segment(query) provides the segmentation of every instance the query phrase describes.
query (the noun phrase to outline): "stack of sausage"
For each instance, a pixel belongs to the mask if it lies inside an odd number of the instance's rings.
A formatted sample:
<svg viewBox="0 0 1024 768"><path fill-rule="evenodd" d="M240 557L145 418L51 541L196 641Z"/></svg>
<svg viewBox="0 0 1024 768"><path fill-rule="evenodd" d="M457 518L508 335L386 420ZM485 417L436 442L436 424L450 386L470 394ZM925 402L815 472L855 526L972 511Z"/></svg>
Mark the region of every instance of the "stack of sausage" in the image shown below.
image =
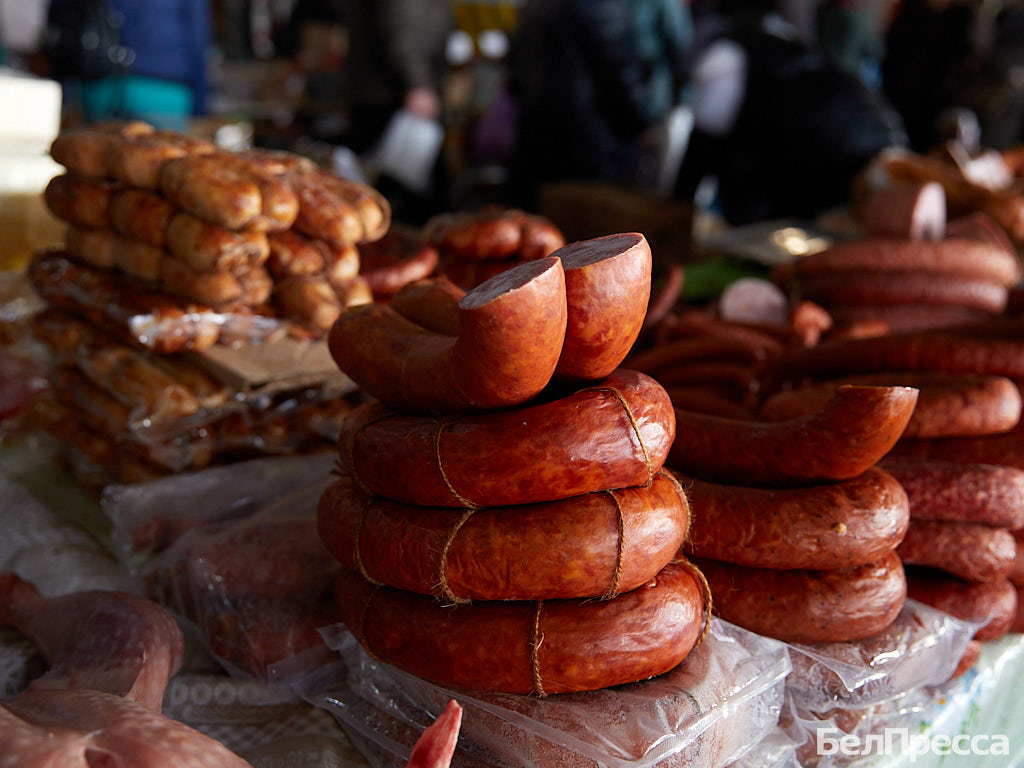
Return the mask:
<svg viewBox="0 0 1024 768"><path fill-rule="evenodd" d="M1024 324L1020 318L1005 317L937 329L894 333L876 337L828 342L790 355L784 362L791 375L818 378L818 384L806 384L787 397L812 402L848 382L901 383L917 387L922 395L909 428L883 464L907 488L912 518L906 541L899 550L908 565L909 595L961 618L981 623L976 639L994 639L1009 630L1017 609L1016 593L1008 577L1015 570L1016 543L1009 530L1021 527L1021 472L1024 468L1024 433L1020 427L1021 401L1019 382L1024 380ZM768 403L765 410L780 413L779 403Z"/></svg>
<svg viewBox="0 0 1024 768"><path fill-rule="evenodd" d="M895 550L906 532L909 517L907 497L897 480L875 465L895 444L911 417L917 398L917 389L895 386L847 386L801 415L771 423L676 410L677 434L668 462L687 488L695 522L684 551L694 555L710 584L718 615L755 632L790 642L840 642L865 638L886 628L901 610L907 593L903 566Z"/></svg>
<svg viewBox="0 0 1024 768"><path fill-rule="evenodd" d="M205 467L225 459L326 449L332 444L351 405L337 383L287 389L269 398L244 397L211 375L193 361L180 355L154 355L123 343L93 325L54 309L45 309L34 318L33 335L45 348L52 368L48 373L54 402L40 402L31 415L45 431L59 438L61 453L81 486L97 491L111 483L144 482L173 473Z"/></svg>
<svg viewBox="0 0 1024 768"><path fill-rule="evenodd" d="M919 212L936 196L924 194L930 188L926 183L903 191L917 202L901 220L907 224L902 230L896 227L869 229L870 234L835 244L821 252L782 264L775 270L774 279L787 290L825 307L837 327L877 326L879 332L924 329L1000 315L1006 310L1011 288L1021 280L1021 266L1011 244L995 224L981 214L946 224L943 207L929 217ZM894 203L885 210L897 210Z"/></svg>
<svg viewBox="0 0 1024 768"><path fill-rule="evenodd" d="M66 250L72 258L94 267L116 270L143 281L152 288L230 312L234 308L262 308L271 301L277 313L322 334L345 306L371 300L368 288L358 277L359 261L355 245L382 237L390 223L389 205L371 188L319 171L311 161L286 153L255 150L237 153L221 150L209 142L174 132L155 130L144 123L127 123L63 132L55 141L50 153L68 172L51 180L44 197L52 213L68 223Z"/></svg>
<svg viewBox="0 0 1024 768"><path fill-rule="evenodd" d="M338 366L378 401L358 407L345 423L337 480L321 498L317 517L323 541L345 567L335 586L340 615L356 638L373 656L435 683L479 690L542 694L595 689L660 675L684 659L706 628L705 592L699 572L676 554L689 526L688 506L681 487L662 467L674 434L673 411L662 387L640 373L617 368L640 330L650 291L650 250L642 234L620 234L572 244L492 278L455 301L451 292L421 293L431 305L416 313L419 325L400 314L416 301L354 308L341 315L328 340ZM458 335L429 330L430 318L455 313Z"/></svg>
<svg viewBox="0 0 1024 768"><path fill-rule="evenodd" d="M478 211L440 214L429 221L425 228L425 237L439 253L438 273L464 289L469 290L497 274L521 263L548 256L566 243L562 232L547 218L515 209L492 206Z"/></svg>

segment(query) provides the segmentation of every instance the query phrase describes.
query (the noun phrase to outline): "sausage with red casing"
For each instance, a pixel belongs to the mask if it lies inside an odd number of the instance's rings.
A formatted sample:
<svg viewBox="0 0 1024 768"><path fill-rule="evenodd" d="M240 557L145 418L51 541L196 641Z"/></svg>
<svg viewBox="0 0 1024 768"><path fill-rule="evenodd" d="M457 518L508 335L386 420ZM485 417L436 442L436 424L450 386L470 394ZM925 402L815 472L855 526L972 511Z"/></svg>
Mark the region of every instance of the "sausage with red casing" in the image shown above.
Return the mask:
<svg viewBox="0 0 1024 768"><path fill-rule="evenodd" d="M497 506L556 500L590 492L648 484L663 465L676 432L671 402L664 390L652 379L642 374L620 369L604 380L561 398L515 409L449 418L400 415L371 403L355 408L344 423L340 443L340 461L360 482L374 493L406 503L425 506Z"/></svg>
<svg viewBox="0 0 1024 768"><path fill-rule="evenodd" d="M893 550L903 538L909 522L909 506L903 489L891 475L878 468L869 468L863 474L841 483L817 485L799 489L761 489L711 484L680 476L693 512L693 525L682 551L689 555L752 567L779 569L826 569L845 568L874 562Z"/></svg>
<svg viewBox="0 0 1024 768"><path fill-rule="evenodd" d="M963 620L981 625L974 635L974 639L981 641L995 640L1006 634L1014 619L1017 609L1017 593L1013 585L1006 579L998 579L988 582L972 582L929 568L913 566L906 566L908 597L920 601Z"/></svg>
<svg viewBox="0 0 1024 768"><path fill-rule="evenodd" d="M681 411L676 412L676 436L668 461L670 468L706 481L770 487L798 486L855 477L877 463L897 442L910 418L917 400L918 389L903 387L868 387L844 385L819 409L793 419L777 422L743 421Z"/></svg>
<svg viewBox="0 0 1024 768"><path fill-rule="evenodd" d="M378 659L437 684L479 691L549 694L598 689L649 678L672 669L686 657L699 638L704 622L704 594L699 578L689 564L671 563L647 584L609 600L579 599L539 601L484 601L453 608L445 606L434 598L388 587L376 588L356 573L344 571L338 577L335 594L342 619L367 651Z"/></svg>
<svg viewBox="0 0 1024 768"><path fill-rule="evenodd" d="M1016 554L1016 541L1008 530L978 523L973 523L912 519L906 535L897 550L906 565L929 566L969 581L986 582L1006 578L1012 570Z"/></svg>
<svg viewBox="0 0 1024 768"><path fill-rule="evenodd" d="M642 586L673 559L686 534L689 518L687 500L678 483L665 472L658 474L650 487L639 486L573 497L559 501L480 509L469 514L453 508L416 507L369 495L359 490L350 478L340 477L320 498L317 520L322 541L349 570L360 570L373 581L451 601L476 600L520 600L612 596Z"/></svg>
<svg viewBox="0 0 1024 768"><path fill-rule="evenodd" d="M730 622L755 632L787 642L846 642L866 638L884 629L896 618L906 599L906 584L902 563L895 553L891 552L873 563L852 568L832 570L775 570L752 568L702 559L694 561L705 575L710 585L715 613Z"/></svg>
<svg viewBox="0 0 1024 768"><path fill-rule="evenodd" d="M566 331L565 275L559 260L550 256L507 271L466 294L459 303L459 335L455 337L434 333L412 323L387 306L375 303L344 311L331 329L328 344L336 365L370 395L395 408L421 412L454 412L515 406L535 397L548 384L559 360Z"/></svg>

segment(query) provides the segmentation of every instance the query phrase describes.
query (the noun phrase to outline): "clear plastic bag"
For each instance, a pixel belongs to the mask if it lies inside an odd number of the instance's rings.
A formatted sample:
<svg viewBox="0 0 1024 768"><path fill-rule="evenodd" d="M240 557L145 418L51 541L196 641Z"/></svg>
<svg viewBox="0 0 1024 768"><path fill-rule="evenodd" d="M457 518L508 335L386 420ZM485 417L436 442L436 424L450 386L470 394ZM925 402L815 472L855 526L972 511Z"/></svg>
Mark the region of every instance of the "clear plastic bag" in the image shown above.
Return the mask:
<svg viewBox="0 0 1024 768"><path fill-rule="evenodd" d="M195 624L206 647L227 671L240 676L265 679L270 664L323 643L317 630L337 622L332 589L338 565L319 540L315 518L318 499L331 480L330 470L335 454L284 459L258 460L174 476L146 484L109 487L100 502L113 524L112 543L122 564L142 585L145 594Z"/></svg>
<svg viewBox="0 0 1024 768"><path fill-rule="evenodd" d="M885 630L864 640L848 643L790 644L793 671L787 682L787 691L799 706L809 711L822 712L835 707L860 708L887 701L902 693L922 686L939 684L950 677L977 627L914 600L908 600L896 620Z"/></svg>
<svg viewBox="0 0 1024 768"><path fill-rule="evenodd" d="M293 681L293 685L308 701L333 713L353 742L374 766L402 765L418 735L453 697L464 707L460 745L454 765L539 768L550 765L644 768L651 766L725 766L739 758L776 726L790 663L784 645L715 619L708 635L679 666L658 678L602 690L540 698L520 695L475 693L443 688L371 659L343 625L323 630L328 646L338 652L341 658Z"/></svg>

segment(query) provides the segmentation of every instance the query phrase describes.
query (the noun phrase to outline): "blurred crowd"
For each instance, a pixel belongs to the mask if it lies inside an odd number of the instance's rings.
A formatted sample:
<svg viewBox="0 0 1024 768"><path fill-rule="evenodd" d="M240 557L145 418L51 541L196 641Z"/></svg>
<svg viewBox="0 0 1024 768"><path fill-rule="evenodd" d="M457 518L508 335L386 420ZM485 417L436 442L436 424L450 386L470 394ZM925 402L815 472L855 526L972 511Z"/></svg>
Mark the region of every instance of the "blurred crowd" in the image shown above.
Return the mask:
<svg viewBox="0 0 1024 768"><path fill-rule="evenodd" d="M326 142L351 161L340 168L368 175L395 199L397 216L419 221L437 211L496 201L533 209L544 186L569 180L638 188L716 208L734 224L785 216L813 216L848 198L851 180L880 149L899 145L922 153L953 137L970 151L1008 148L1024 141L1024 3L1019 0L500 0L485 3L494 21L474 23L472 0L50 0L36 50L8 52L7 61L62 80L78 120L135 117L178 130L211 110L210 56L301 60L314 30L341 29L343 43L326 66L305 67L307 97L330 92L330 108L295 116L289 138Z"/></svg>

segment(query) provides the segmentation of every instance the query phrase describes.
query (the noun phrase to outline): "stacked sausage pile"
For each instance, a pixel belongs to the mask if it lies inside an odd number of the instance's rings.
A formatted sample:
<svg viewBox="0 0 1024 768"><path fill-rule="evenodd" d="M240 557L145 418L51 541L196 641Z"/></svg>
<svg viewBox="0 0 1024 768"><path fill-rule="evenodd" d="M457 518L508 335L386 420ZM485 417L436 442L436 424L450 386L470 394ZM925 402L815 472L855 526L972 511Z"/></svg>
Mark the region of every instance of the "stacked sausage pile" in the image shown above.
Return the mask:
<svg viewBox="0 0 1024 768"><path fill-rule="evenodd" d="M277 314L324 333L344 306L371 300L369 290L358 277L359 260L355 245L382 237L390 225L389 205L375 190L319 170L311 161L285 153L256 150L239 153L226 152L203 140L131 122L65 132L56 138L50 153L68 172L52 180L44 195L51 212L68 223L66 253L86 265L118 271L144 282L150 288L227 311L237 308L262 308L271 301Z"/></svg>
<svg viewBox="0 0 1024 768"><path fill-rule="evenodd" d="M908 499L897 481L875 465L896 443L912 414L917 398L916 389L891 386L851 386L838 389L826 402L804 414L772 423L726 418L677 409L677 435L667 464L679 473L693 508L694 526L685 550L695 555L710 584L717 612L725 619L759 633L791 642L835 642L861 639L883 630L898 615L906 596L905 574L895 549L904 536L908 521Z"/></svg>
<svg viewBox="0 0 1024 768"><path fill-rule="evenodd" d="M837 243L821 252L781 265L773 276L784 288L824 307L838 327L873 325L884 331L915 330L1001 315L1007 307L1010 289L1021 279L1021 268L1013 248L992 222L985 226L981 215L951 222L947 229L943 215L937 213L926 229L919 223L909 224L905 236L867 236ZM936 239L920 236L937 230L946 234Z"/></svg>
<svg viewBox="0 0 1024 768"><path fill-rule="evenodd" d="M506 270L523 262L545 257L564 245L566 241L560 230L547 218L519 210L494 206L485 208L480 211L442 214L430 219L425 229L426 238L439 252L439 272L450 281L467 290Z"/></svg>
<svg viewBox="0 0 1024 768"><path fill-rule="evenodd" d="M322 539L345 567L335 587L341 618L373 656L439 684L481 690L544 694L592 689L653 677L680 663L698 640L705 624L705 595L699 571L675 557L688 527L688 507L682 489L662 468L674 435L673 412L663 389L645 375L617 368L640 330L650 291L650 250L642 234L622 234L567 245L551 256L514 267L465 294L425 291L417 320L457 315L457 335L429 330L399 313L418 303L407 296L389 306L377 304L346 311L332 330L329 344L339 367L379 401L358 407L346 421L338 479L320 499L318 520Z"/></svg>

